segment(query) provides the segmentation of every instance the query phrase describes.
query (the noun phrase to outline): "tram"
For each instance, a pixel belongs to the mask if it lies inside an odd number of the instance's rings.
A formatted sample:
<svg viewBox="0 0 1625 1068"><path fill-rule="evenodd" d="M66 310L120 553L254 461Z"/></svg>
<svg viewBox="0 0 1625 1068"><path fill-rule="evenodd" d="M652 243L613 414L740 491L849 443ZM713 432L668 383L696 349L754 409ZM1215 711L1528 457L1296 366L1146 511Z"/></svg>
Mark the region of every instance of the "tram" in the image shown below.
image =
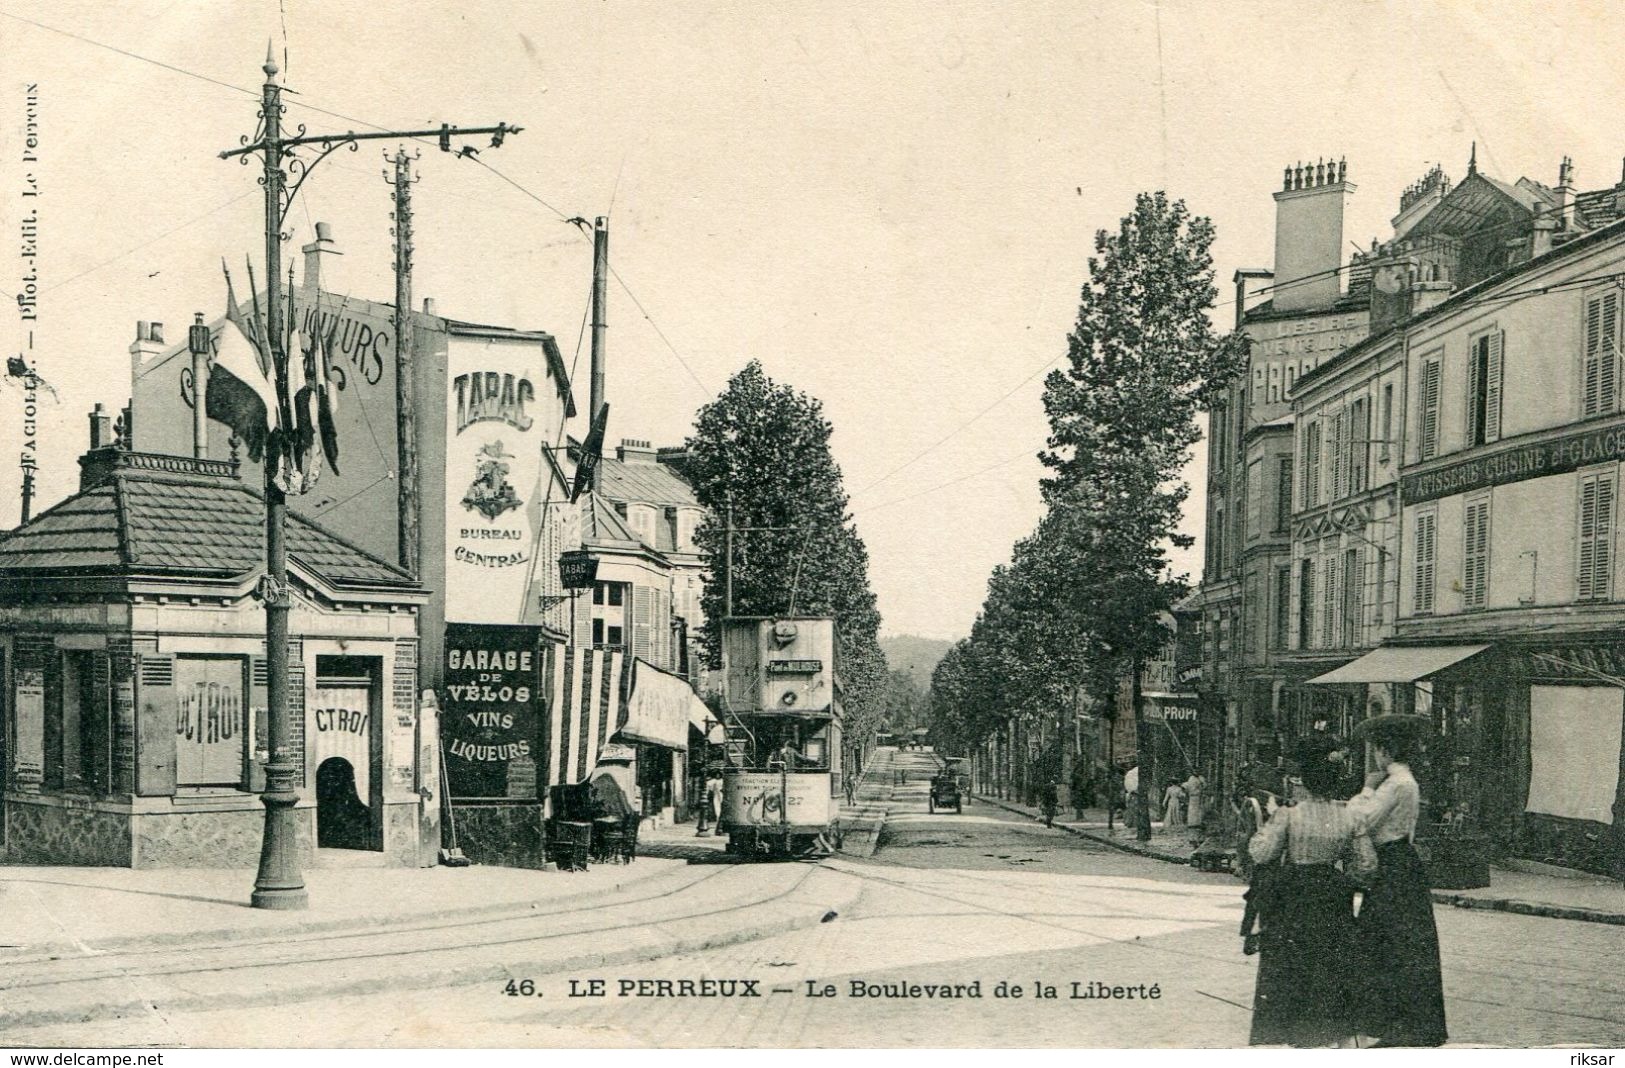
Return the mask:
<svg viewBox="0 0 1625 1068"><path fill-rule="evenodd" d="M831 850L841 788L842 719L838 646L832 617L734 617L723 620L724 728L726 733L723 800L719 831L728 837L727 851L751 857L804 857L824 855Z"/></svg>

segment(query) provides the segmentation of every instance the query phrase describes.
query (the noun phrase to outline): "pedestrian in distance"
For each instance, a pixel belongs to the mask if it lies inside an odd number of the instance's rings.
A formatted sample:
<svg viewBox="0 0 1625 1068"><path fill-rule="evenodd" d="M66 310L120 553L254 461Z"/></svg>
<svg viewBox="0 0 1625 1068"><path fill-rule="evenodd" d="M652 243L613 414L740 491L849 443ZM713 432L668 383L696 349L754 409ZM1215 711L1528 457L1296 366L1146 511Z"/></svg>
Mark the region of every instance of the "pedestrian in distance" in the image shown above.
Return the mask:
<svg viewBox="0 0 1625 1068"><path fill-rule="evenodd" d="M1325 735L1309 735L1294 748L1308 796L1291 807L1272 805L1268 820L1247 844L1254 866L1242 936L1250 941L1243 951L1260 953L1249 1044L1318 1047L1352 1042L1360 1023L1354 899L1357 881L1370 877L1378 861L1363 818L1333 796L1343 772L1343 756L1335 739ZM1251 930L1255 917L1260 928L1254 943Z"/></svg>
<svg viewBox="0 0 1625 1068"><path fill-rule="evenodd" d="M1040 803L1043 816L1046 827L1053 827L1054 821L1058 807L1058 783L1053 777L1046 777L1040 791Z"/></svg>
<svg viewBox="0 0 1625 1068"><path fill-rule="evenodd" d="M1437 1047L1447 1039L1439 945L1432 898L1424 866L1413 844L1420 805L1420 789L1409 767L1431 722L1424 716L1386 714L1365 719L1357 727L1354 736L1367 742L1375 769L1366 778L1365 788L1348 805L1368 823L1379 864L1362 904L1357 926L1359 958L1368 981L1363 1002L1362 1034L1374 1036L1379 1047Z"/></svg>
<svg viewBox="0 0 1625 1068"><path fill-rule="evenodd" d="M853 776L849 774L844 777L844 787L846 802L848 806L853 805L855 796L855 781Z"/></svg>
<svg viewBox="0 0 1625 1068"><path fill-rule="evenodd" d="M1186 821L1192 829L1200 829L1206 824L1206 808L1204 794L1206 787L1206 779L1194 769L1183 785L1186 795Z"/></svg>
<svg viewBox="0 0 1625 1068"><path fill-rule="evenodd" d="M1123 808L1124 824L1131 828L1138 826L1139 806L1141 801L1139 791L1139 770L1137 766L1132 766L1124 773L1123 780L1124 803Z"/></svg>
<svg viewBox="0 0 1625 1068"><path fill-rule="evenodd" d="M1165 789L1162 800L1164 828L1170 831L1181 829L1185 826L1186 803L1186 793L1177 781L1170 780Z"/></svg>

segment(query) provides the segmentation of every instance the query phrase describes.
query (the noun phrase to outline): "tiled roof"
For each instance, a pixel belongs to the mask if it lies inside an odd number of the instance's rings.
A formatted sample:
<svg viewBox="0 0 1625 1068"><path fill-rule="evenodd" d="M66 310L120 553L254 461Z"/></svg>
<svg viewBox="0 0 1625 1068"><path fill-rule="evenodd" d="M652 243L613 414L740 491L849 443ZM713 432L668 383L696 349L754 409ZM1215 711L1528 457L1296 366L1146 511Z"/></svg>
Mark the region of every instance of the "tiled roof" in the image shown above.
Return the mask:
<svg viewBox="0 0 1625 1068"><path fill-rule="evenodd" d="M644 543L638 533L630 528L625 519L621 517L609 500L594 492L584 499L582 519L583 540L628 542L638 546Z"/></svg>
<svg viewBox="0 0 1625 1068"><path fill-rule="evenodd" d="M628 463L606 456L601 462L600 492L612 501L643 503L656 505L700 507L689 485L666 465L658 462Z"/></svg>
<svg viewBox="0 0 1625 1068"><path fill-rule="evenodd" d="M124 468L116 471L108 481L77 494L0 539L0 573L57 573L87 570L132 574L180 573L239 578L260 569L264 560L265 514L263 498L236 478ZM289 558L333 585L415 586L404 572L290 511L285 534Z"/></svg>

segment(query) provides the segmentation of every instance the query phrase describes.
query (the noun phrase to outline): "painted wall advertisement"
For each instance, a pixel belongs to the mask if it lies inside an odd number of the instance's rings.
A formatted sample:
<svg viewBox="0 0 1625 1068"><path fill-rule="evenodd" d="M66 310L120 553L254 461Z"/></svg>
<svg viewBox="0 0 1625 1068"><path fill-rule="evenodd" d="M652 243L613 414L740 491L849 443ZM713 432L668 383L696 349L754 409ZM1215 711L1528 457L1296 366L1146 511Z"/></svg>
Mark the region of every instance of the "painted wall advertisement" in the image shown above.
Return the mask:
<svg viewBox="0 0 1625 1068"><path fill-rule="evenodd" d="M727 775L724 786L723 823L737 826L775 828L785 823L793 827L825 827L832 816L828 777L821 775L782 776L776 772L743 772Z"/></svg>
<svg viewBox="0 0 1625 1068"><path fill-rule="evenodd" d="M540 630L536 627L448 624L445 639L445 703L440 723L450 795L455 799L537 799L539 778L537 765L541 678Z"/></svg>
<svg viewBox="0 0 1625 1068"><path fill-rule="evenodd" d="M37 669L19 669L15 675L15 735L13 761L13 769L20 782L39 783L43 778L45 698L44 673Z"/></svg>
<svg viewBox="0 0 1625 1068"><path fill-rule="evenodd" d="M548 386L544 348L534 344L453 338L448 345L446 464L446 618L448 622L515 623L523 619L538 568L554 569L556 561L538 559L544 491L542 449L546 433L537 398Z"/></svg>

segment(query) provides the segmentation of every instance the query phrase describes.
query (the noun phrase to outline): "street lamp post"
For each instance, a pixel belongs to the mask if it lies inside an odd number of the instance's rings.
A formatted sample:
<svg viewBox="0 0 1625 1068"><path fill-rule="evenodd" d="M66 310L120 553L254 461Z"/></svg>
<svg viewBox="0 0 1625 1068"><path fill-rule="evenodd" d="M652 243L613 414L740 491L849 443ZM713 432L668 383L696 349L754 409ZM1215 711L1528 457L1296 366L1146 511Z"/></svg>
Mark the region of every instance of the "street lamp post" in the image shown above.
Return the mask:
<svg viewBox="0 0 1625 1068"><path fill-rule="evenodd" d="M266 507L266 570L258 588L266 611L267 731L270 760L266 765L265 820L261 857L251 902L255 908L291 910L307 908L308 898L300 869L296 817L297 779L301 769L294 752L288 702L288 623L290 604L285 537L287 502L276 481L275 464L266 462L264 484ZM285 396L289 358L304 358L285 350L280 283L282 225L288 210L311 170L339 147L355 151L360 140L438 136L441 149L449 152L452 134L492 134L492 147L499 147L505 135L519 133L521 128L503 123L493 127L461 128L443 125L437 130L426 130L306 135L302 126L295 137L283 136L281 90L276 78L278 68L268 46L260 109L258 140L243 137L241 147L219 153L222 159L239 158L246 165L251 154L261 155L264 196L264 234L267 275L265 339L284 416L292 399ZM294 154L302 146L321 146L318 155L308 161ZM289 171L298 176L289 186Z"/></svg>

